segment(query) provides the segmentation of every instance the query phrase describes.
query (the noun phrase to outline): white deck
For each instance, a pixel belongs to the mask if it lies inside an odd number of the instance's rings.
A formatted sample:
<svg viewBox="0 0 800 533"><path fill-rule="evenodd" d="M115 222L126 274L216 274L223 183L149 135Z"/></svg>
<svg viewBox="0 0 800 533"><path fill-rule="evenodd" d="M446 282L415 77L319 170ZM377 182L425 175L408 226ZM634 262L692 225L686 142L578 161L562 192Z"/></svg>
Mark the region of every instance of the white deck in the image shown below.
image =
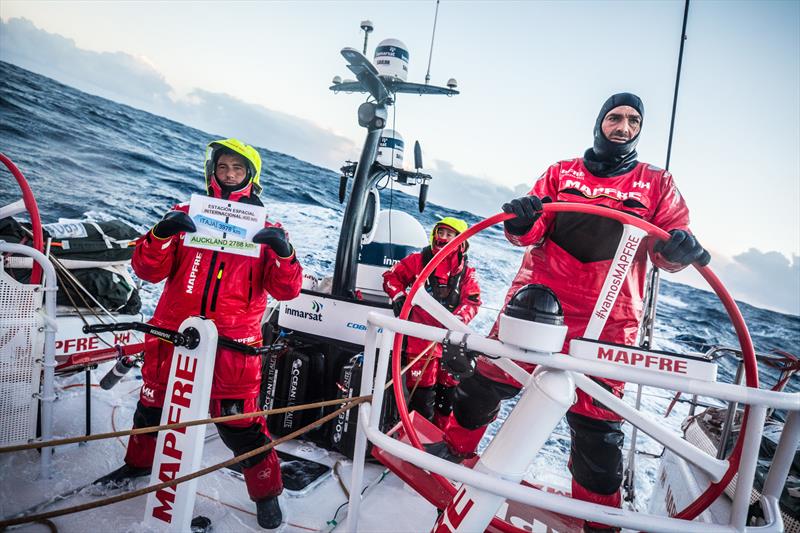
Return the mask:
<svg viewBox="0 0 800 533"><path fill-rule="evenodd" d="M9 517L54 495L86 483L120 466L123 461L126 438L90 442L84 445L72 445L60 449L53 458L53 475L51 480L39 480L39 453L34 450L0 455L0 516ZM378 482L385 470L382 465L368 464L364 486L374 485L365 492L361 524L364 531L387 532L428 530L436 519L436 510L391 473ZM243 481L222 470L200 478L194 516L202 515L211 519L215 532L264 531L256 524L255 505L248 497ZM289 532L330 531L335 527L329 523L339 507L347 502L347 497L336 476L331 476L301 497L292 497L286 490L280 499L285 521L278 531ZM52 519L60 533L94 531L147 531L142 524L146 495L116 504ZM93 386L92 430L96 433L130 428L141 381L132 379L133 372L109 392ZM60 399L55 404L55 436L60 437L79 435L84 432L84 399L83 374L56 381ZM282 450L326 464L336 468L345 487L349 486L352 463L341 455L318 448L291 442L281 446ZM216 431L212 425L208 430L203 463L204 467L229 459L233 455L215 435ZM101 498L86 492L51 506L42 512L89 502ZM39 532L48 530L43 524L28 524L15 529L22 532ZM337 513L337 522L339 532L347 511L346 504ZM95 383L101 377L108 364L93 372ZM139 488L147 485L147 478L143 478L135 487Z"/></svg>

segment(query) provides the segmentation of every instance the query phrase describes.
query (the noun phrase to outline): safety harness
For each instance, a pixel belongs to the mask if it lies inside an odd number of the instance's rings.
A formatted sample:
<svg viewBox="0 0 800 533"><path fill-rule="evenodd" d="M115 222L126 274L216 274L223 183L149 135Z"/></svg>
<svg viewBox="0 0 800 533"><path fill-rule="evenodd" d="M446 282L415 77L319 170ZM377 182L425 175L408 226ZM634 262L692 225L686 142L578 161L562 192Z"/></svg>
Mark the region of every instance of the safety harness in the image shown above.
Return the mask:
<svg viewBox="0 0 800 533"><path fill-rule="evenodd" d="M426 289L437 301L452 313L460 303L461 282L467 267L467 255L459 251L458 254L460 268L458 272L450 275L446 284L442 284L436 276L434 270L428 278L425 284ZM422 258L423 269L433 257L432 246L427 246L421 250Z"/></svg>

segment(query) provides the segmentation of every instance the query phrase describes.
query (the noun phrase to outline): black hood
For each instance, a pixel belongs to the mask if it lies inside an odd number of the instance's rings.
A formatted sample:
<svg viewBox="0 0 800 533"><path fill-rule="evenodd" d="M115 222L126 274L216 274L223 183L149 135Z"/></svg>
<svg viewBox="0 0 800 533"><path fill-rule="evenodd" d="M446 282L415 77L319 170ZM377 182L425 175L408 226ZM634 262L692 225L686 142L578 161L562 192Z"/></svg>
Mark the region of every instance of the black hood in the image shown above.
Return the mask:
<svg viewBox="0 0 800 533"><path fill-rule="evenodd" d="M601 108L594 127L594 139L593 148L588 149L585 153L584 158L587 169L593 174L600 177L608 177L622 174L632 169L637 163L638 154L635 149L639 139L639 133L626 143L615 143L607 139L601 130L602 122L609 111L619 106L630 106L637 110L642 118L642 125L644 116L644 107L640 98L632 93L618 93L608 98Z"/></svg>

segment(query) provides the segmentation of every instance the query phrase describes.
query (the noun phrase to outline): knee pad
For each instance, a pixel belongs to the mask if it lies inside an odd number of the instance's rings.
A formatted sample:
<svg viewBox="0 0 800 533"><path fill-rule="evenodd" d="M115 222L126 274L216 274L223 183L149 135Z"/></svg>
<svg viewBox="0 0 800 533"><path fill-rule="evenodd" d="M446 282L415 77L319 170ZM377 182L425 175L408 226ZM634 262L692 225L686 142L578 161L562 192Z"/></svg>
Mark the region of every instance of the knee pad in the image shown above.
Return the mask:
<svg viewBox="0 0 800 533"><path fill-rule="evenodd" d="M223 424L216 424L217 429L221 439L228 448L237 456L248 452L267 444L270 440L265 434L260 424L255 424L245 427L236 427ZM267 457L268 452L262 452L250 458L240 461L243 467L248 468L257 465Z"/></svg>
<svg viewBox="0 0 800 533"><path fill-rule="evenodd" d="M520 390L510 385L493 381L476 372L472 376L461 381L453 394L453 413L458 423L466 429L477 429L490 423L498 414L501 401L514 397Z"/></svg>

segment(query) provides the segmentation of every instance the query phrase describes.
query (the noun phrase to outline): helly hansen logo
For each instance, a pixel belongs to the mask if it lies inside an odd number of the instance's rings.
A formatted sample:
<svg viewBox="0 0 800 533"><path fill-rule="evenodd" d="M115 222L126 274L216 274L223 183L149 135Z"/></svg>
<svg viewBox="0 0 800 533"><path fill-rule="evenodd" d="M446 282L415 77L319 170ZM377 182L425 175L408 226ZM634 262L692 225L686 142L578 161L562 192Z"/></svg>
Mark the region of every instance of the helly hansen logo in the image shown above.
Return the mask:
<svg viewBox="0 0 800 533"><path fill-rule="evenodd" d="M563 175L570 175L579 178L583 178L586 174L581 171L572 169L561 169L560 174Z"/></svg>
<svg viewBox="0 0 800 533"><path fill-rule="evenodd" d="M632 185L633 188L650 189L650 187L651 183L649 182L638 181L634 181Z"/></svg>

